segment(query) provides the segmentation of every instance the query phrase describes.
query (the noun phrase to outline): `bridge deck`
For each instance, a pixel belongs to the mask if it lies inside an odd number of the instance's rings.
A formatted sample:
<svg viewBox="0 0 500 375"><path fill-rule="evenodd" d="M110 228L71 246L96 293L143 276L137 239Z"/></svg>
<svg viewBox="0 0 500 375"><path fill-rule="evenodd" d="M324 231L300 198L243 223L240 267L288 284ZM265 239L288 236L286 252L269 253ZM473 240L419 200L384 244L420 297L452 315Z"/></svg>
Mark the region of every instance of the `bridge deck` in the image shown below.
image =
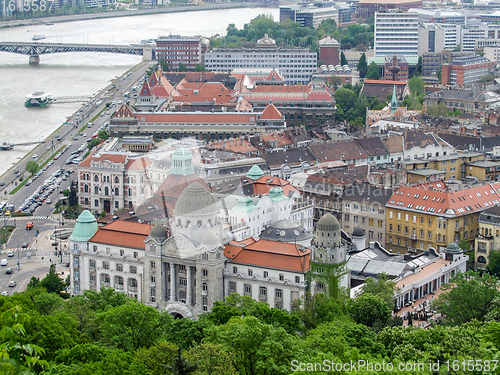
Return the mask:
<svg viewBox="0 0 500 375"><path fill-rule="evenodd" d="M32 56L44 54L71 52L102 52L128 54L142 56L144 53L144 48L151 48L151 46L112 45L82 44L45 43L31 42L0 42L0 52L9 52Z"/></svg>

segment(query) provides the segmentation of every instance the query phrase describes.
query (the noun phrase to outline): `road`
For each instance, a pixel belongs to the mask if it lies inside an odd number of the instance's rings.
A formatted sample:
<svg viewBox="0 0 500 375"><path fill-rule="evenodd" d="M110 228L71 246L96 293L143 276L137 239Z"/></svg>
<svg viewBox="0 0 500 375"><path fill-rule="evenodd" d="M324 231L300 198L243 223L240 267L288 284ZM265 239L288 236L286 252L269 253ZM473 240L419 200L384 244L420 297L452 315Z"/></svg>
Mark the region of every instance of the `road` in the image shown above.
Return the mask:
<svg viewBox="0 0 500 375"><path fill-rule="evenodd" d="M59 168L76 170L48 197L53 203L40 205L30 217L0 216L0 226L11 225L16 227L5 249L1 250L1 259L7 258L7 250L21 248L24 243L37 248L36 236L37 230L40 234L60 228L71 228L74 224L74 220L69 221L60 216L52 214L54 204L63 190L69 188L72 179L77 180L77 166L73 164L66 165L66 161L73 151L77 150L102 125L109 121L113 112L118 109L118 105L105 112L94 121L93 127L84 131L88 137L79 136L74 142L70 139L77 133L110 102L125 101L122 95L141 80L147 70L155 63L151 62L140 64L132 71L124 75L100 91L95 97L94 104L90 106L84 106L69 119L74 125L69 124L64 125L48 137L45 142L32 150L29 154L3 175L2 179L6 185L0 191L4 201L8 196L8 204L14 205L14 210L21 206L27 198L37 190L44 182L50 176ZM4 267L0 267L0 291L9 291L16 290L38 272L43 273L48 271L49 260L45 259L41 264L41 256L54 258L53 248L47 244L42 252L31 250L31 259L27 259L25 250L18 255L24 268L29 264L28 269L23 269L10 275L6 275ZM52 152L52 143L55 151L66 145L70 145L67 151L50 166L29 186L25 186L13 195L3 193L13 191L18 177L14 172L15 170L24 171L27 161L33 160L32 155L37 154L39 160L45 160ZM15 269L17 262L17 252L15 259L9 257L9 268ZM26 221L31 221L35 224L33 230L26 230ZM7 285L10 280L15 280L18 284L16 288L8 288ZM77 114L83 114L83 120L77 122L76 118ZM95 104L102 100L102 104L98 105ZM59 138L54 138L57 133Z"/></svg>

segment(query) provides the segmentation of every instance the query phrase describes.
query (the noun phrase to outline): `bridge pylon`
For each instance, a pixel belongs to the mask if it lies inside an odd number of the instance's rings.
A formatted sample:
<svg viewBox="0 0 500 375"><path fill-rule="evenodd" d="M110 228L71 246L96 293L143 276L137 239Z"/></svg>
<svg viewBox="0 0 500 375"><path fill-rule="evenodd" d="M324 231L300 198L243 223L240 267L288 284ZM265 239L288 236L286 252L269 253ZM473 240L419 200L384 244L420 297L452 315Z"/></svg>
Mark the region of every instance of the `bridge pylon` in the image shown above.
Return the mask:
<svg viewBox="0 0 500 375"><path fill-rule="evenodd" d="M35 65L39 64L40 60L40 56L38 55L30 55L29 60L29 64L31 65Z"/></svg>

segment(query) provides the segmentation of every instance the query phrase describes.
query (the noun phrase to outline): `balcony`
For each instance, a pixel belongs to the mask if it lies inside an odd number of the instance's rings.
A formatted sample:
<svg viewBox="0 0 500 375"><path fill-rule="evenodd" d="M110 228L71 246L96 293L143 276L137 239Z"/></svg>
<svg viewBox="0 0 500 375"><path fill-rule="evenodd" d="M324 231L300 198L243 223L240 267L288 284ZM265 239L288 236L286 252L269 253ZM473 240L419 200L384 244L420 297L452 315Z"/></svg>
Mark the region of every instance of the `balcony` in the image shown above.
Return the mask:
<svg viewBox="0 0 500 375"><path fill-rule="evenodd" d="M460 232L464 230L464 227L462 226L458 226L460 227L456 227L454 228L455 232Z"/></svg>
<svg viewBox="0 0 500 375"><path fill-rule="evenodd" d="M207 296L208 295L208 291L204 290L201 291L201 296Z"/></svg>
<svg viewBox="0 0 500 375"><path fill-rule="evenodd" d="M410 234L409 237L411 240L416 240L417 239L417 235L415 234Z"/></svg>
<svg viewBox="0 0 500 375"><path fill-rule="evenodd" d="M262 302L267 302L267 295L260 295L259 297L259 301Z"/></svg>
<svg viewBox="0 0 500 375"><path fill-rule="evenodd" d="M136 293L137 291L137 287L133 287L129 286L128 288L128 292L132 293Z"/></svg>
<svg viewBox="0 0 500 375"><path fill-rule="evenodd" d="M124 286L120 284L115 284L114 287L114 289L118 291L122 291L124 288Z"/></svg>
<svg viewBox="0 0 500 375"><path fill-rule="evenodd" d="M486 248L478 248L477 251L479 253L486 254L487 252Z"/></svg>
<svg viewBox="0 0 500 375"><path fill-rule="evenodd" d="M150 287L156 287L156 283L154 282L150 282L149 286L150 284Z"/></svg>
<svg viewBox="0 0 500 375"><path fill-rule="evenodd" d="M101 286L104 287L110 287L110 283L108 282L101 282Z"/></svg>

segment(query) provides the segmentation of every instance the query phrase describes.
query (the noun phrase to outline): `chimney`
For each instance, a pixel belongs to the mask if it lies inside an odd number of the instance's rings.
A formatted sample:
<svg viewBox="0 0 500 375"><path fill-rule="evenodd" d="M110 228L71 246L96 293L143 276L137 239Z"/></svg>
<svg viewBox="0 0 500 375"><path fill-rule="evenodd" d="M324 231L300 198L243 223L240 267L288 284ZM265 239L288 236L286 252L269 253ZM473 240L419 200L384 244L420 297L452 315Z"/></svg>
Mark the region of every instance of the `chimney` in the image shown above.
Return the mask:
<svg viewBox="0 0 500 375"><path fill-rule="evenodd" d="M474 128L473 131L474 136L477 136L477 128Z"/></svg>
<svg viewBox="0 0 500 375"><path fill-rule="evenodd" d="M375 247L375 242L374 241L370 241L369 244L370 249L374 249Z"/></svg>

